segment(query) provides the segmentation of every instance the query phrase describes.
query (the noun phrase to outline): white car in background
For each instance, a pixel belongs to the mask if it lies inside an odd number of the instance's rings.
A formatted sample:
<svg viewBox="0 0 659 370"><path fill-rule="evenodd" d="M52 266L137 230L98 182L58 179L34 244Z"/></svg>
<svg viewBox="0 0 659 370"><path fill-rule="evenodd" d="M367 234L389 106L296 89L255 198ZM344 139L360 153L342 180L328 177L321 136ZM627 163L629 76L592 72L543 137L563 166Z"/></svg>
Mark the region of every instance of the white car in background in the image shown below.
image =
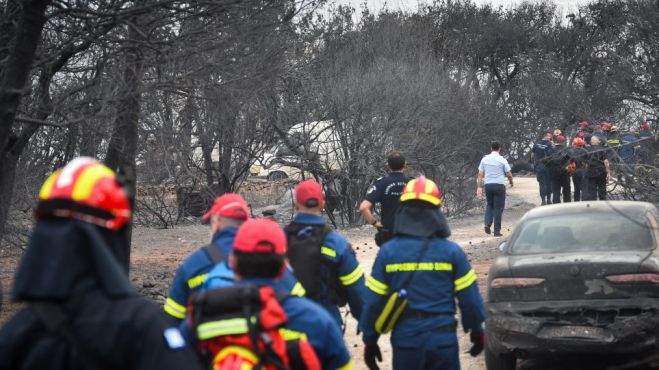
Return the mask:
<svg viewBox="0 0 659 370"><path fill-rule="evenodd" d="M250 169L250 176L264 177L271 181L287 179L299 180L312 177L308 170L318 165L324 170L335 170L340 168L340 140L332 121L315 121L296 124L289 129L287 139L289 146L282 140L270 150L265 153L262 159L257 160Z"/></svg>

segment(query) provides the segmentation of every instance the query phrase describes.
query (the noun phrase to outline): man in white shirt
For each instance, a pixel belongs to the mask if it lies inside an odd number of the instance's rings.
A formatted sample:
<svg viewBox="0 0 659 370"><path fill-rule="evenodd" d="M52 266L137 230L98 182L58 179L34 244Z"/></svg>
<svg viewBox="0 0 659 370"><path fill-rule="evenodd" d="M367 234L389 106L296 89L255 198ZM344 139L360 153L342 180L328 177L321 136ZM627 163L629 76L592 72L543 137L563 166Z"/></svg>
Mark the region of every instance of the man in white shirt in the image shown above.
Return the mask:
<svg viewBox="0 0 659 370"><path fill-rule="evenodd" d="M491 226L494 221L494 236L502 236L501 231L501 225L502 215L505 204L505 180L507 178L511 187L513 186L513 179L510 166L505 158L499 154L500 145L497 141L491 144L492 153L488 155L484 156L479 165L477 196L482 195L484 188L487 201L487 205L484 220L484 229L487 234L491 234Z"/></svg>

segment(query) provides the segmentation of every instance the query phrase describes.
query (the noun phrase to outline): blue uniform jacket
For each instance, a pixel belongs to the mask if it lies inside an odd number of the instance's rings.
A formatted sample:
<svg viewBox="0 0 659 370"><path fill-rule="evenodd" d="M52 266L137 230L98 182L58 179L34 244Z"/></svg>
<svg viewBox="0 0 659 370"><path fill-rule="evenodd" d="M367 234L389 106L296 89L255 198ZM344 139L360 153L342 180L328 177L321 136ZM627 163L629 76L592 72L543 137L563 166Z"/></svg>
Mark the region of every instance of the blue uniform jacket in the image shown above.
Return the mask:
<svg viewBox="0 0 659 370"><path fill-rule="evenodd" d="M377 255L372 272L366 283L368 290L366 297L364 310L360 322L360 327L364 334L364 343L371 343L378 340L379 335L375 329L375 321L383 309L390 294L402 288L412 271L417 270L412 280L407 287L408 308L437 315L437 317L418 319L407 319L397 322L392 334L392 343L411 340L420 333L455 323L454 315L456 311L455 298L458 298L464 330L480 330L485 319L485 312L482 299L476 282L477 278L461 248L456 244L443 238L433 238L420 264L418 259L425 240L417 237L396 237L382 246Z"/></svg>
<svg viewBox="0 0 659 370"><path fill-rule="evenodd" d="M321 253L322 257L329 261L338 265L339 278L342 284L346 287L348 298L348 303L351 313L355 319L359 320L361 316L363 304L363 298L367 291L365 286L363 269L357 260L353 251L348 241L342 236L336 232L331 231L327 236L321 249ZM326 221L319 215L300 213L294 217L294 222L309 225L323 225ZM317 302L326 309L341 327L343 323L338 307L320 302Z"/></svg>
<svg viewBox="0 0 659 370"><path fill-rule="evenodd" d="M289 296L283 301L282 306L287 316L287 322L284 326L284 337L296 338L305 337L314 349L318 356L323 369L349 369L354 366L344 342L340 328L323 308L309 299L295 296ZM276 280L260 278L252 278L239 281L237 284L252 284L262 286L270 286L278 293L281 286Z"/></svg>
<svg viewBox="0 0 659 370"><path fill-rule="evenodd" d="M207 273L214 265L212 261L205 251L199 249L188 257L184 261L177 271L167 299L164 306L164 310L170 315L176 319L181 320L186 317L187 309L187 302L190 294L200 289L206 278ZM227 227L214 234L211 242L220 249L227 260L233 248L233 242L238 229L233 227Z"/></svg>
<svg viewBox="0 0 659 370"><path fill-rule="evenodd" d="M204 290L231 286L235 284L233 271L230 267L227 259L216 265L208 272L205 280L200 290ZM304 296L305 290L292 273L290 269L287 269L281 279L274 282L274 291L283 292L296 296ZM183 337L187 343L194 343L193 339L189 330L187 320L183 320L179 325L179 328Z"/></svg>

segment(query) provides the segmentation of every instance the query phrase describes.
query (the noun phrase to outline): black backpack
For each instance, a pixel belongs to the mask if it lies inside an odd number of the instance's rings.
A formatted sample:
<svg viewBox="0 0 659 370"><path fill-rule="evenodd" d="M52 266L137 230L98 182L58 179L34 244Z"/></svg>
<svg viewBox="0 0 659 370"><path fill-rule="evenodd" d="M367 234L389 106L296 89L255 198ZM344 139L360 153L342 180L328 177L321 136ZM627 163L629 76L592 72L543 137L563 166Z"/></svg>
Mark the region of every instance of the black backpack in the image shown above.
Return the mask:
<svg viewBox="0 0 659 370"><path fill-rule="evenodd" d="M325 240L330 231L325 225L310 225L293 222L284 229L287 235L288 249L287 256L295 276L300 282L306 291L305 296L318 302L344 307L347 303L347 291L339 279L338 264L333 263L322 257L321 250Z"/></svg>
<svg viewBox="0 0 659 370"><path fill-rule="evenodd" d="M604 162L606 156L601 147L594 147L589 155L588 160L588 167L586 176L591 178L596 177L602 176L606 174L606 168Z"/></svg>
<svg viewBox="0 0 659 370"><path fill-rule="evenodd" d="M561 148L560 150L554 152L549 158L547 162L547 165L551 171L553 175L558 175L566 173L565 167L570 163L570 157L565 148Z"/></svg>

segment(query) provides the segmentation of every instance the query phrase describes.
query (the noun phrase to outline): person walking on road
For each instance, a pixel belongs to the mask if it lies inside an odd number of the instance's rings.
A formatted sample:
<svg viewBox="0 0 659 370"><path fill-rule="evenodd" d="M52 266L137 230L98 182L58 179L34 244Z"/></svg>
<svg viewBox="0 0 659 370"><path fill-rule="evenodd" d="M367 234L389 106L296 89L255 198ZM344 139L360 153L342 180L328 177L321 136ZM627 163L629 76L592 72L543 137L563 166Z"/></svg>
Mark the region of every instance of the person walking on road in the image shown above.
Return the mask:
<svg viewBox="0 0 659 370"><path fill-rule="evenodd" d="M200 369L194 352L186 346L177 328L171 327L157 305L141 296L132 285L128 276L130 243L128 237L131 221L131 209L127 190L111 169L92 158L79 157L53 173L42 186L35 214L36 222L14 280L13 299L23 305L22 309L5 324L0 332L0 370L35 369L67 370L72 369L133 369L137 370Z"/></svg>
<svg viewBox="0 0 659 370"><path fill-rule="evenodd" d="M188 299L192 293L199 291L206 285L222 285L225 281L230 286L233 282L233 275L227 265L228 257L232 252L235 237L239 227L249 218L249 211L247 203L238 193L226 193L216 198L211 208L202 218L209 221L212 234L212 240L210 244L199 249L186 258L177 271L168 296L163 308L174 320L182 320L186 317ZM285 285L289 286L293 295L303 295L303 288L296 280L289 270L280 282ZM212 270L211 279L207 281Z"/></svg>
<svg viewBox="0 0 659 370"><path fill-rule="evenodd" d="M368 191L365 198L360 205L359 209L366 222L378 229L375 238L376 244L380 246L393 237L394 215L398 206L400 197L409 179L404 173L407 168L407 163L405 158L399 151L394 151L389 156L387 160L387 166L390 172L387 176L381 177L377 179ZM381 220L377 220L372 213L372 207L379 203L381 206Z"/></svg>
<svg viewBox="0 0 659 370"><path fill-rule="evenodd" d="M534 168L539 186L539 191L541 198L541 204L543 205L552 203L550 198L552 193L551 184L551 177L546 162L553 153L552 135L550 132L546 132L543 136L544 137L533 145L531 158L534 163Z"/></svg>
<svg viewBox="0 0 659 370"><path fill-rule="evenodd" d="M358 321L362 311L363 297L366 291L363 268L357 260L353 249L347 239L327 226L322 216L325 202L321 185L313 180L307 180L300 183L295 190L295 207L296 213L292 222L285 228L288 244L288 259L296 277L301 283L305 291L305 296L324 307L340 327L344 325L339 308L348 304L353 317Z"/></svg>
<svg viewBox="0 0 659 370"><path fill-rule="evenodd" d="M485 311L477 282L477 277L461 248L449 240L450 232L446 219L440 211L440 191L435 183L422 176L408 183L401 198L401 204L396 213L394 229L395 237L381 247L376 257L371 274L366 284L369 289L366 295L364 309L360 322L360 327L363 333L365 363L370 370L380 369L376 360L382 361L378 340L380 335L391 331L390 339L393 351L393 370L456 370L460 368L459 347L456 332L458 325L455 315L459 302L462 326L469 335L472 345L469 353L475 357L484 349L485 337L482 325L485 319Z"/></svg>
<svg viewBox="0 0 659 370"><path fill-rule="evenodd" d="M502 236L501 231L501 226L502 216L505 205L506 190L505 189L505 182L506 177L511 187L513 186L513 179L510 166L506 159L500 155L500 144L494 141L491 145L491 153L483 157L479 165L479 171L477 181L478 186L477 191L478 196L485 192L487 203L484 219L484 229L487 234L490 234L492 225L494 222L494 236Z"/></svg>
<svg viewBox="0 0 659 370"><path fill-rule="evenodd" d="M289 295L286 290L280 290L281 284L278 283L287 269L286 265L287 241L285 233L276 222L266 219L252 219L245 222L238 230L235 238L234 247L229 259L238 287L256 286L275 293L283 310L282 314L285 322L279 330L285 341L293 346L286 345L286 351L294 352L297 340L302 340L310 344L318 358L323 369L352 369L354 365L346 346L339 326L326 310L311 300L303 297ZM207 331L221 335L222 331L237 330L239 335L245 333L233 319L214 330ZM225 348L227 352L236 351L239 356L245 354L236 345ZM251 369L252 367L234 366L230 369ZM247 344L264 338L248 338ZM263 316L259 316L255 322L262 323ZM291 368L300 368L292 364ZM219 290L231 288L214 288ZM261 291L262 296L267 293Z"/></svg>

